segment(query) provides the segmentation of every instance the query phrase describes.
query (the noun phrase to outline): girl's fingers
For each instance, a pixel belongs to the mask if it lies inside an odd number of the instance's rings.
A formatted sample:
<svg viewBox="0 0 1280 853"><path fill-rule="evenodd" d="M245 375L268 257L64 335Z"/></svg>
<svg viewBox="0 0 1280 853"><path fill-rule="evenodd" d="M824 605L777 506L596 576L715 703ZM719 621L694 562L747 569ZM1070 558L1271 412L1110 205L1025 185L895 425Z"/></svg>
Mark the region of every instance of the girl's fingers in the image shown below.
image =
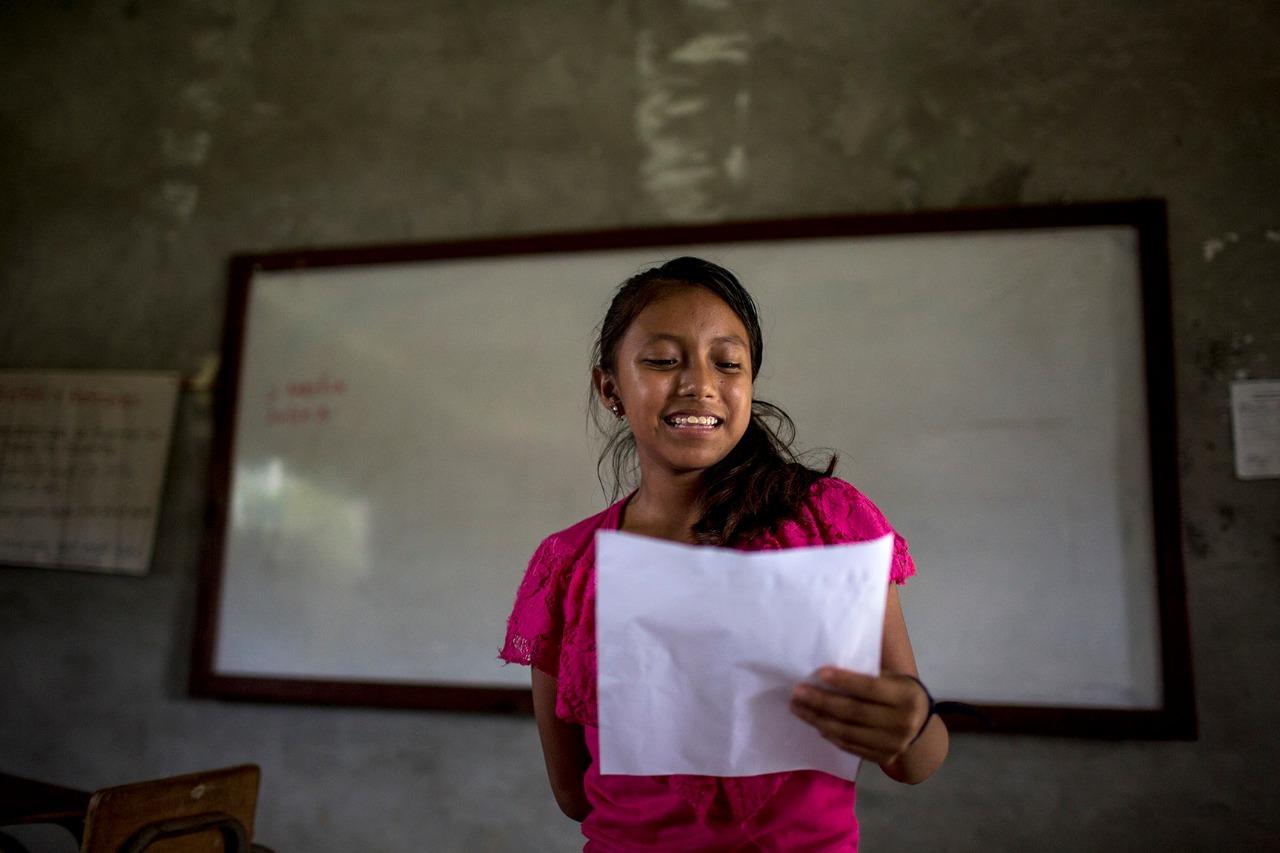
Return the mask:
<svg viewBox="0 0 1280 853"><path fill-rule="evenodd" d="M805 708L819 715L852 724L875 728L893 727L896 720L900 715L891 707L824 690L807 685L799 685L793 693L793 705Z"/></svg>
<svg viewBox="0 0 1280 853"><path fill-rule="evenodd" d="M823 667L817 671L816 676L829 689L870 702L885 703L887 699L881 678L834 667Z"/></svg>
<svg viewBox="0 0 1280 853"><path fill-rule="evenodd" d="M826 739L864 749L874 748L881 749L891 749L899 739L892 730L886 730L883 726L862 724L857 722L825 715L801 704L792 704L792 713L812 726Z"/></svg>
<svg viewBox="0 0 1280 853"><path fill-rule="evenodd" d="M830 690L852 696L867 702L884 705L897 706L912 704L923 697L920 686L910 678L890 673L873 676L828 666L818 670L817 677Z"/></svg>
<svg viewBox="0 0 1280 853"><path fill-rule="evenodd" d="M791 705L792 712L818 730L822 736L846 751L880 762L891 759L905 749L916 730L915 715L909 709L911 700L907 699L907 706L882 704L802 684L794 689Z"/></svg>
<svg viewBox="0 0 1280 853"><path fill-rule="evenodd" d="M801 706L793 706L793 712L815 728L821 736L841 749L866 759L878 762L887 760L899 752L893 739L886 737L883 731L868 727L851 724L817 714Z"/></svg>
<svg viewBox="0 0 1280 853"><path fill-rule="evenodd" d="M879 745L879 731L871 727L859 725L820 715L804 709L796 710L797 715L818 730L821 735L829 739L862 747L869 747Z"/></svg>

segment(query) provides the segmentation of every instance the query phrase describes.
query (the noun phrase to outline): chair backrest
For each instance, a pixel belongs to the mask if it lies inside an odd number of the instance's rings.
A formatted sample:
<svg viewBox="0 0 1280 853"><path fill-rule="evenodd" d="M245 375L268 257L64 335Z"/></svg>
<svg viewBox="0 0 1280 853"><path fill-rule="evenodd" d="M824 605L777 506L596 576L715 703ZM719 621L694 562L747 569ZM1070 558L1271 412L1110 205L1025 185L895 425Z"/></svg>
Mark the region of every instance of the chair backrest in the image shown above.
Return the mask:
<svg viewBox="0 0 1280 853"><path fill-rule="evenodd" d="M221 853L225 851L249 852L261 770L254 764L233 767L107 788L95 792L88 808L80 853L138 853L144 849L149 853Z"/></svg>

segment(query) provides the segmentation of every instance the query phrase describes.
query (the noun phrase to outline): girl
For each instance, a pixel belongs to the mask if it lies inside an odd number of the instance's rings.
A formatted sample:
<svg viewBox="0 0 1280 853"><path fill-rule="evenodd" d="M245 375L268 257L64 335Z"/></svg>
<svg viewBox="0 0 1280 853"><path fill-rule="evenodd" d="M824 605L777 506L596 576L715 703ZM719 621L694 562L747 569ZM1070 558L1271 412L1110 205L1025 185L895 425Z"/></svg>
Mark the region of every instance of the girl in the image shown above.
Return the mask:
<svg viewBox="0 0 1280 853"><path fill-rule="evenodd" d="M600 775L596 694L594 533L614 529L681 542L759 550L870 540L893 531L874 504L849 484L831 476L835 459L822 472L800 464L789 447L794 428L784 411L753 397L753 384L761 366L763 340L754 302L731 272L707 261L685 256L636 275L620 286L605 316L594 352L592 394L616 420L599 464L611 457L615 485L627 471L639 471L638 489L598 514L547 538L536 549L517 595L501 658L531 666L535 714L551 786L563 813L581 822L587 851L705 851L710 850L857 851L858 828L854 812L855 783L812 770L743 777ZM875 677L825 666L817 672L823 688L796 684L790 710L836 747L876 763L893 779L914 784L930 776L946 758L949 734L919 680L896 588L890 583L883 636L882 675ZM895 534L891 580L900 585L915 571L905 540Z"/></svg>

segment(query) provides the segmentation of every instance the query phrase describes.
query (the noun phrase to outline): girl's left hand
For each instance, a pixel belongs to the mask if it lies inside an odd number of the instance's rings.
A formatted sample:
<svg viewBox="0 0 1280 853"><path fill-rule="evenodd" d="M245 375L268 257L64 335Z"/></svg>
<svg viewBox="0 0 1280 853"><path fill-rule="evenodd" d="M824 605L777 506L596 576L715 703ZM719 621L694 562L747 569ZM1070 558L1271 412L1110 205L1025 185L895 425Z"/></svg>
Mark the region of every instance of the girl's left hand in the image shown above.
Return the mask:
<svg viewBox="0 0 1280 853"><path fill-rule="evenodd" d="M816 673L823 687L802 683L794 689L790 706L792 713L816 728L822 736L843 750L879 764L887 763L903 754L926 720L929 706L925 692L918 683L906 676L895 674L872 676L832 667L824 667Z"/></svg>

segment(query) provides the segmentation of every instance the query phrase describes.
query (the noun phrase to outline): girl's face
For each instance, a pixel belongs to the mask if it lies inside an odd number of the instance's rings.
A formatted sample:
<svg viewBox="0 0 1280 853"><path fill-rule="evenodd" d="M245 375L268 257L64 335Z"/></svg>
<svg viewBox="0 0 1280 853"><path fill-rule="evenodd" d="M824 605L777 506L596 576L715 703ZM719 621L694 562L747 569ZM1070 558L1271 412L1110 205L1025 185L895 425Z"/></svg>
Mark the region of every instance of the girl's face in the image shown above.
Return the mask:
<svg viewBox="0 0 1280 853"><path fill-rule="evenodd" d="M735 312L723 300L699 286L681 287L649 304L636 317L618 345L613 376L596 369L597 388L606 406L615 399L619 402L633 434L642 478L663 473L680 474L703 470L725 458L745 433L750 418L752 397L751 355L747 330Z"/></svg>

